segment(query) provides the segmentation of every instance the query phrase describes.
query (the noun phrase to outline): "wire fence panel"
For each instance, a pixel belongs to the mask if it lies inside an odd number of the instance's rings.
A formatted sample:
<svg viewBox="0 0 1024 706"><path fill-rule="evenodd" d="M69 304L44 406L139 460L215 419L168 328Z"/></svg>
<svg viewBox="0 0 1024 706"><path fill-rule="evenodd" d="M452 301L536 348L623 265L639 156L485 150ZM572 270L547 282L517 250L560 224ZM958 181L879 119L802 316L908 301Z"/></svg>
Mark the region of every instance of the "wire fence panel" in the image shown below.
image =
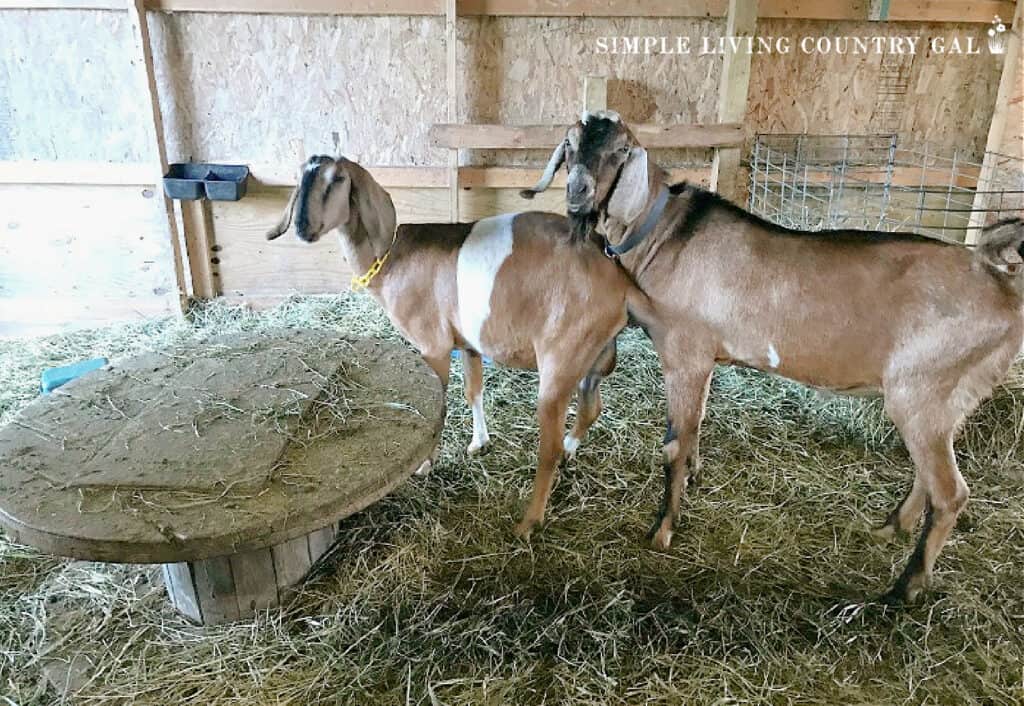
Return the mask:
<svg viewBox="0 0 1024 706"><path fill-rule="evenodd" d="M757 134L751 157L748 210L783 226L809 230L847 228L892 231L911 231L944 240L963 242L973 213L978 212L983 225L1024 211L1024 160L992 152L986 155L993 166L992 177L979 187L983 159L959 150L944 150L928 143L902 145L896 134L856 135Z"/></svg>

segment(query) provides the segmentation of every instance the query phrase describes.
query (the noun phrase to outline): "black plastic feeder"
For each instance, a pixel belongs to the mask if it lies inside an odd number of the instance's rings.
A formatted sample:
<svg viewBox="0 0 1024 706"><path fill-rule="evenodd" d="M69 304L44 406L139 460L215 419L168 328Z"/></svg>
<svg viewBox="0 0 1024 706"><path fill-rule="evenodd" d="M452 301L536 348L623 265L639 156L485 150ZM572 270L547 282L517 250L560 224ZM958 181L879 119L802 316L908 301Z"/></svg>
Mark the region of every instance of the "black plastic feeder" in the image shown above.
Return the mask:
<svg viewBox="0 0 1024 706"><path fill-rule="evenodd" d="M201 163L176 163L169 166L169 170L163 179L165 193L170 198L178 200L194 200L204 198L222 201L238 201L246 194L249 169L245 165L225 165Z"/></svg>

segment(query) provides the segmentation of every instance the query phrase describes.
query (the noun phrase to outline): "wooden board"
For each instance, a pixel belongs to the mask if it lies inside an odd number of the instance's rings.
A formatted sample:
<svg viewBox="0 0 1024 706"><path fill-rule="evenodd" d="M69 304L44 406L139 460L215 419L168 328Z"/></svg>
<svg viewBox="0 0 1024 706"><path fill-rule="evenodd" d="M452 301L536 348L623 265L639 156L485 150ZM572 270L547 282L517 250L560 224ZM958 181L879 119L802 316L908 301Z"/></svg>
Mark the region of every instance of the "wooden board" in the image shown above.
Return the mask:
<svg viewBox="0 0 1024 706"><path fill-rule="evenodd" d="M675 17L722 17L728 0L458 0L459 15ZM296 14L438 15L444 12L444 0L349 0L342 4L332 0L146 0L147 9L173 12L210 12ZM1005 0L986 0L964 3L951 0L892 0L888 20L987 23L995 13L1007 18L1012 15L1012 2ZM767 17L792 17L816 19L866 19L869 6L868 0L770 0L764 3L763 15ZM0 0L0 8L42 8L123 9L115 0Z"/></svg>
<svg viewBox="0 0 1024 706"><path fill-rule="evenodd" d="M275 607L284 602L295 588L307 575L314 564L328 552L336 536L337 523L273 546L190 562L163 564L164 582L172 605L181 613L195 622L210 625L251 618L259 611Z"/></svg>
<svg viewBox="0 0 1024 706"><path fill-rule="evenodd" d="M192 563L197 601L200 607L203 622L209 624L217 624L240 619L240 614L237 599L236 588L229 558L222 556Z"/></svg>
<svg viewBox="0 0 1024 706"><path fill-rule="evenodd" d="M517 126L490 124L436 124L430 131L432 143L440 147L452 147L498 149L553 149L564 137L569 125L545 125ZM739 144L742 140L742 126L738 123L710 125L699 124L666 126L638 124L629 126L640 142L647 148L703 148Z"/></svg>
<svg viewBox="0 0 1024 706"><path fill-rule="evenodd" d="M230 557L232 572L234 579L238 609L240 617L249 617L257 611L267 609L278 605L279 599L277 576L274 569L273 550L268 547L235 554Z"/></svg>
<svg viewBox="0 0 1024 706"><path fill-rule="evenodd" d="M5 328L14 332L28 325L42 330L63 325L82 326L104 322L166 315L176 311L177 297L170 248L160 224L159 205L151 188L119 186L0 185L0 210L3 214L4 237L0 239L0 336Z"/></svg>
<svg viewBox="0 0 1024 706"><path fill-rule="evenodd" d="M730 53L724 55L718 103L718 120L724 123L742 123L746 117L751 60L751 55L744 52ZM717 148L712 164L711 188L730 200L741 202L746 190L738 183L741 148L737 145ZM732 37L751 37L755 35L759 0L730 0L725 35Z"/></svg>
<svg viewBox="0 0 1024 706"><path fill-rule="evenodd" d="M0 431L0 522L12 540L56 554L98 561L149 563L195 561L281 544L297 538L305 557L310 557L306 535L372 504L410 476L434 450L442 426L443 392L437 376L418 355L401 344L289 330L278 335L236 336L135 358L86 375L33 402ZM199 603L227 592L231 568L217 565L192 574ZM290 583L298 568L285 562L278 567ZM218 614L231 615L230 607L220 606ZM377 452L387 444L387 457Z"/></svg>

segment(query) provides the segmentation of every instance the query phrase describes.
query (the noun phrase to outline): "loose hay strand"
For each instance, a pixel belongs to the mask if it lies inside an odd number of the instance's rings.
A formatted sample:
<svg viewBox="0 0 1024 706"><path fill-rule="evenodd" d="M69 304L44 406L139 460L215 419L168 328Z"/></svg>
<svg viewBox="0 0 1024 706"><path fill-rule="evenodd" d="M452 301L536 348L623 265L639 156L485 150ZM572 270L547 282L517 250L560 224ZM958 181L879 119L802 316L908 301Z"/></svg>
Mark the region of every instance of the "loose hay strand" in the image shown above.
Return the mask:
<svg viewBox="0 0 1024 706"><path fill-rule="evenodd" d="M462 399L461 365L455 362L441 456L430 477L416 479L344 524L336 547L290 604L246 622L213 627L191 626L169 606L156 568L59 560L0 539L0 695L20 706L60 702L59 684L70 684L73 704L552 703L1018 703L1024 699L1024 573L1018 560L1024 545L1024 513L1018 500L1023 468L1018 447L1024 416L1024 375L1019 368L967 424L956 447L973 497L937 570L937 586L919 606L896 612L864 600L883 591L910 550L910 542L879 547L867 540L866 525L881 519L910 485L911 462L877 402L827 397L788 382L745 370L717 370L701 442L705 487L687 500L675 544L668 553L652 552L642 540L661 495L658 449L664 421L664 399L656 356L639 331L621 337L618 369L604 384L605 411L557 482L547 526L525 545L510 533L529 491L536 455L535 374L487 367L484 400L494 447L484 458L466 458L472 418ZM294 326L398 339L386 318L367 297L298 297L259 315L217 302L196 310L188 321L160 320L0 345L0 421L8 422L37 392L40 369L98 355L116 358L228 334Z"/></svg>

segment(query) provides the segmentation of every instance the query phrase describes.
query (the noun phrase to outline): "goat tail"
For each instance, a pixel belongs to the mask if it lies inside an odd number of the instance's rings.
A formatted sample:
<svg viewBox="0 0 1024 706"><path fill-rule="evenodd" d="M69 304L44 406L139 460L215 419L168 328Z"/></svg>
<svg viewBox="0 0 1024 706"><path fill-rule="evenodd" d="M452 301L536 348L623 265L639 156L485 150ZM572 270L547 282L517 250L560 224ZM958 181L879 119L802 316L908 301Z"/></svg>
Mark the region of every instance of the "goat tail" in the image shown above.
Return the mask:
<svg viewBox="0 0 1024 706"><path fill-rule="evenodd" d="M984 228L981 233L974 251L975 260L996 272L1012 276L1024 275L1024 219L1017 217L1002 220Z"/></svg>

